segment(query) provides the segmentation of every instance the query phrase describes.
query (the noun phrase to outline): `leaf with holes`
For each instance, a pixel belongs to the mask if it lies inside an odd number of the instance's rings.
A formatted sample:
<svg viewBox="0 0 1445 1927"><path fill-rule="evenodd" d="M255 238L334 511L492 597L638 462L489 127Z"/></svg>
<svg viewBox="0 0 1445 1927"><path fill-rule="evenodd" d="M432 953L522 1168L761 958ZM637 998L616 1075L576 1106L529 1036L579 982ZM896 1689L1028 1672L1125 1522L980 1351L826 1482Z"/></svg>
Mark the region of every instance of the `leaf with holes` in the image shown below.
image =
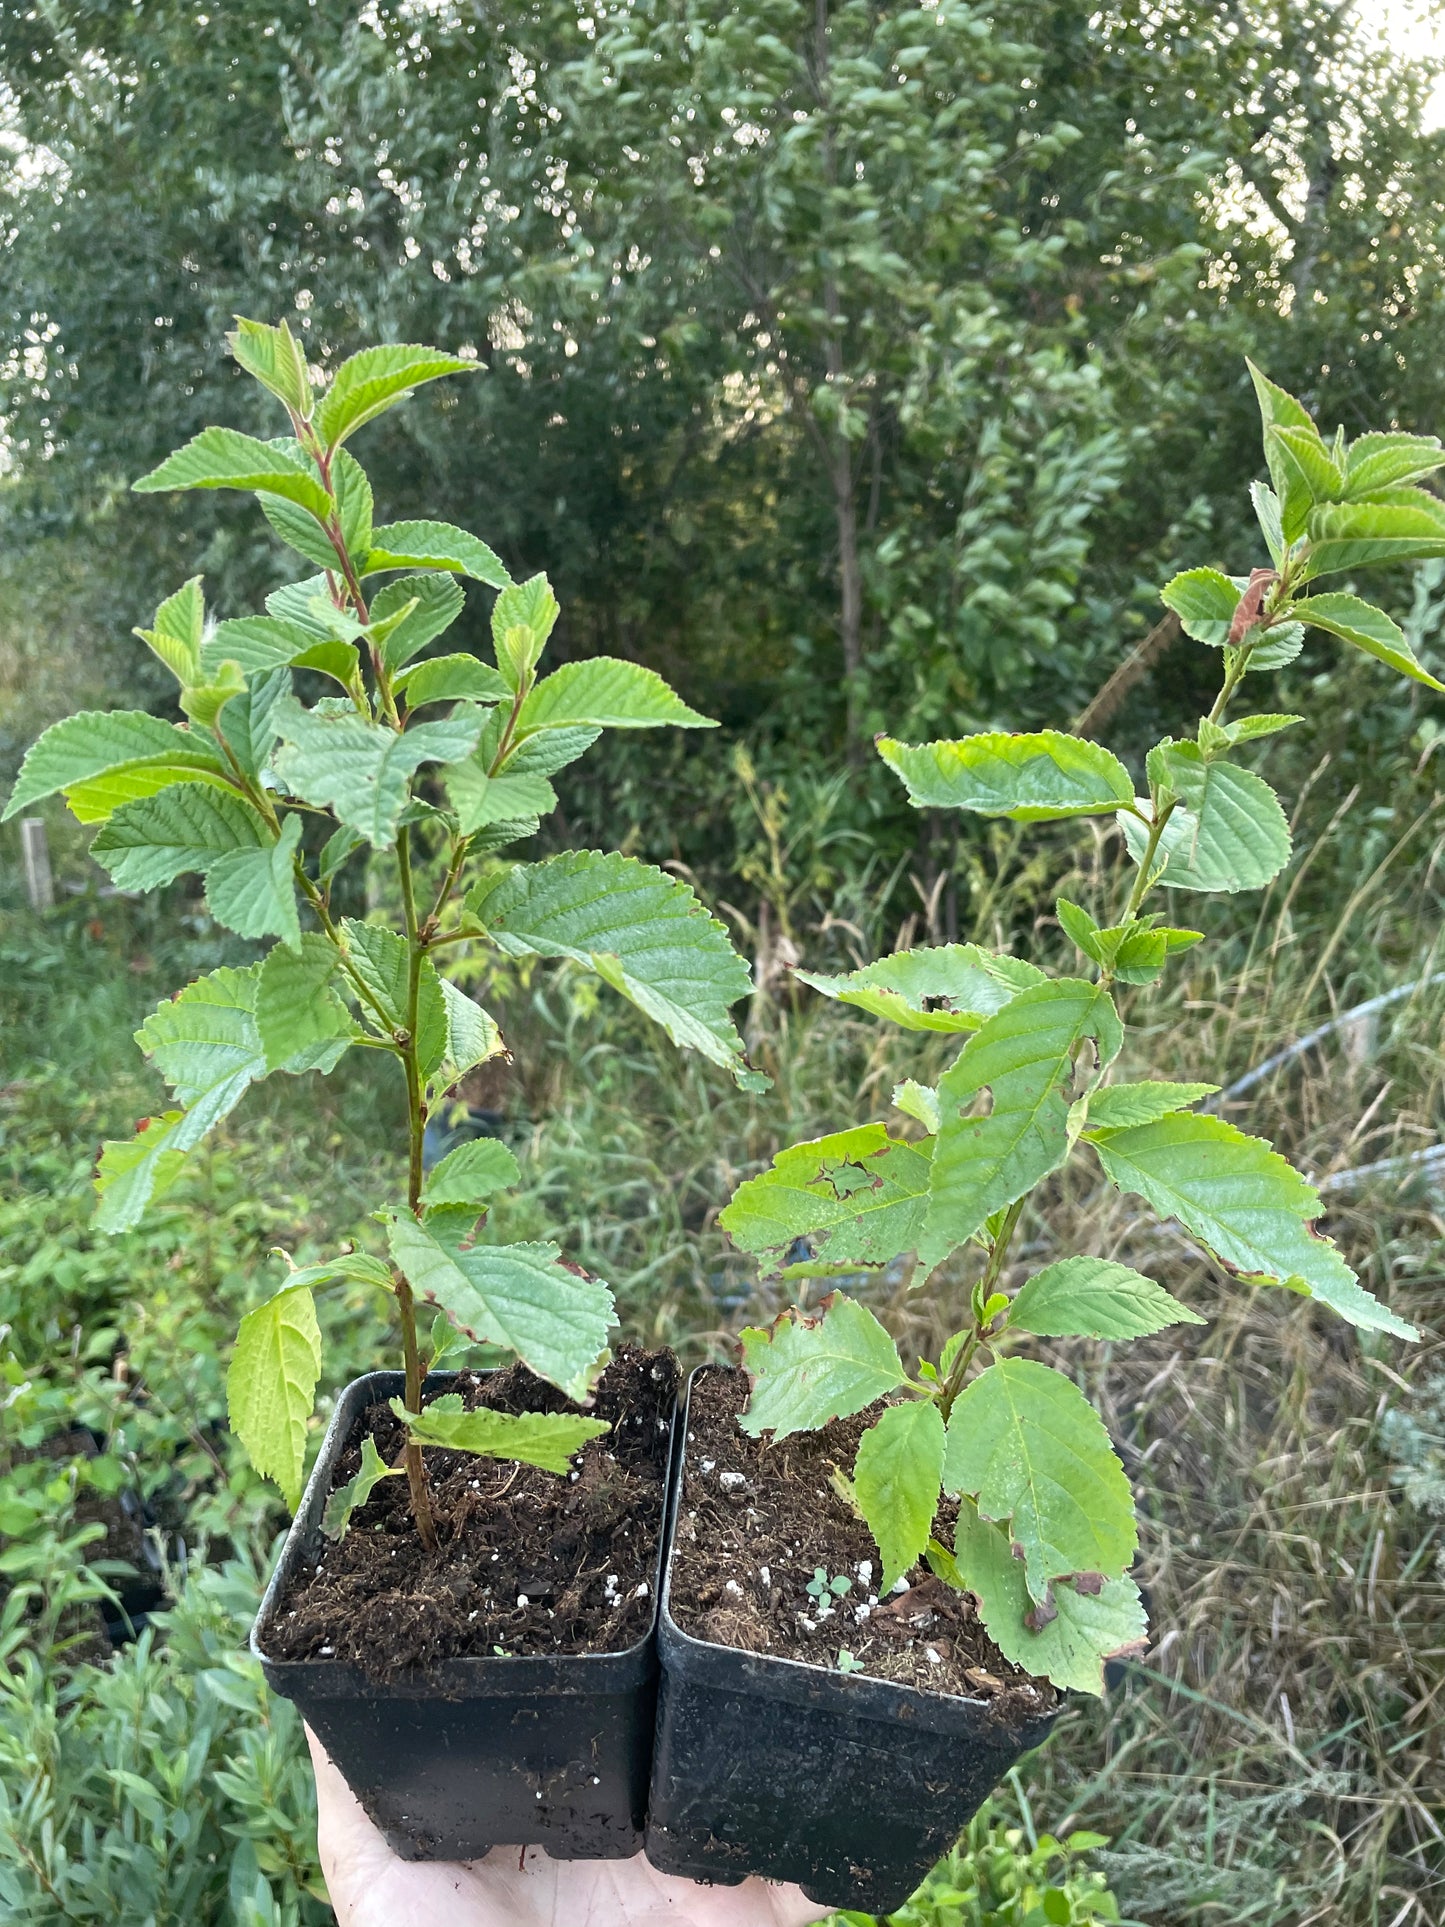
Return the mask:
<svg viewBox="0 0 1445 1927"><path fill-rule="evenodd" d="M995 955L974 944L954 944L895 953L845 975L829 976L797 970L796 977L823 995L893 1022L906 1029L957 1032L975 1030L1022 989L1043 980L1044 973L1023 959Z"/></svg>
<svg viewBox="0 0 1445 1927"><path fill-rule="evenodd" d="M718 1219L736 1246L761 1258L764 1276L802 1277L884 1265L918 1245L927 1200L930 1142L919 1145L890 1137L883 1125L873 1124L797 1145L779 1154L768 1171L740 1185ZM799 1240L807 1240L807 1257L793 1251Z"/></svg>
<svg viewBox="0 0 1445 1927"><path fill-rule="evenodd" d="M742 1363L753 1383L748 1409L738 1420L741 1429L754 1438L770 1430L778 1440L799 1431L817 1429L836 1417L847 1417L909 1382L894 1342L870 1310L855 1301L834 1292L822 1300L815 1315L786 1311L769 1328L750 1328L741 1332Z"/></svg>
<svg viewBox="0 0 1445 1927"><path fill-rule="evenodd" d="M1113 1060L1122 1040L1122 1028L1109 995L1100 985L1065 977L1026 989L982 1026L938 1085L940 1127L933 1154L921 1257L930 1267L974 1235L991 1214L1022 1196L1066 1159L1069 1147L1069 1114L1075 1053L1091 1039L1103 1064ZM980 1116L973 1108L984 1090L991 1091L991 1110Z"/></svg>
<svg viewBox="0 0 1445 1927"><path fill-rule="evenodd" d="M1147 1620L1138 1587L1126 1575L1102 1583L1055 1581L1045 1610L1040 1610L1030 1598L1021 1562L1013 1555L1008 1534L979 1518L977 1510L966 1502L960 1506L952 1555L936 1543L929 1549L929 1564L950 1586L973 1593L986 1629L1004 1656L1033 1676L1046 1678L1062 1690L1103 1696L1105 1661L1142 1655L1147 1645Z"/></svg>
<svg viewBox="0 0 1445 1927"><path fill-rule="evenodd" d="M1061 1373L1032 1360L1010 1357L999 1359L961 1390L949 1416L944 1489L976 1499L981 1517L1008 1526L1023 1559L1028 1593L1038 1603L1047 1597L1049 1582L1064 1575L1095 1572L1106 1578L1121 1576L1133 1558L1137 1537L1131 1488L1099 1417L1073 1382Z"/></svg>

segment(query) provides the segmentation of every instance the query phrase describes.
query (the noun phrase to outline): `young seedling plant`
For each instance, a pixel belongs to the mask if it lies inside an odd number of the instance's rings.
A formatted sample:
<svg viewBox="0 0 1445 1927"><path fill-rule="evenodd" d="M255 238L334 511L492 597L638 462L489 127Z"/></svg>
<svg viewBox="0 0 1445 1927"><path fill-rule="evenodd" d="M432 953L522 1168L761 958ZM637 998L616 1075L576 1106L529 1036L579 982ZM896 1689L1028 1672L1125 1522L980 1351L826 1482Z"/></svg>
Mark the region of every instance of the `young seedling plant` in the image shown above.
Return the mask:
<svg viewBox="0 0 1445 1927"><path fill-rule="evenodd" d="M1064 1688L1102 1691L1102 1660L1141 1641L1146 1617L1129 1571L1138 1539L1131 1487L1102 1422L1070 1377L1026 1354L1033 1339L1078 1335L1121 1342L1201 1318L1155 1281L1121 1263L1081 1253L1059 1257L1010 1291L1003 1287L1013 1239L1035 1189L1074 1157L1094 1161L1111 1184L1182 1226L1232 1278L1312 1297L1360 1328L1410 1339L1416 1332L1362 1287L1334 1243L1314 1231L1319 1195L1268 1143L1195 1106L1218 1090L1211 1082L1112 1082L1125 1033L1114 992L1159 983L1171 958L1202 939L1145 907L1156 890L1226 894L1265 886L1290 859L1291 835L1276 793L1238 758L1241 749L1301 722L1301 716L1254 712L1240 698L1246 679L1293 661L1312 625L1439 691L1385 611L1323 582L1369 566L1445 556L1445 504L1418 483L1445 463L1438 440L1393 432L1325 442L1304 407L1253 367L1270 483L1250 490L1270 561L1242 580L1205 567L1178 574L1162 592L1189 637L1221 654L1220 692L1192 738L1163 740L1147 753L1145 794L1107 748L1057 731L982 734L915 747L881 738L877 747L918 808L957 808L1020 822L1114 816L1134 869L1118 919L1106 927L1063 898L1056 914L1079 959L1067 976L968 943L907 951L838 977L799 973L818 992L910 1030L960 1034L963 1048L936 1088L900 1084L893 1103L927 1130L910 1142L875 1122L790 1148L736 1193L720 1219L734 1241L780 1278L857 1274L915 1252L915 1283L977 1248L969 1322L913 1374L873 1312L840 1292L742 1337L753 1390L743 1430L780 1439L889 1400L861 1441L847 1490L878 1542L886 1592L924 1556L939 1578L976 1596L985 1627L1008 1659ZM951 1546L938 1521L941 1494L959 1501Z"/></svg>
<svg viewBox="0 0 1445 1927"><path fill-rule="evenodd" d="M443 1446L566 1472L571 1455L607 1425L583 1415L466 1411L455 1393L423 1405L419 1306L433 1308L431 1360L468 1339L501 1344L574 1399L584 1399L604 1359L615 1308L607 1285L564 1262L552 1243L487 1243L478 1223L519 1172L510 1150L495 1140L461 1145L424 1176L423 1135L429 1112L462 1075L505 1048L493 1017L440 970L453 945L478 942L508 956L565 959L593 971L685 1045L756 1087L727 1009L748 991L748 968L687 885L623 854L575 850L527 864L499 861L495 853L532 834L557 801L551 779L609 728L711 727L652 671L604 657L537 673L559 607L543 574L517 583L485 542L447 522L374 523L372 484L349 445L358 431L427 382L478 373L477 361L406 344L367 348L339 365L321 393L290 329L239 320L230 352L284 410L290 432L272 440L210 426L133 486L142 492L231 488L253 493L273 531L311 572L267 597L264 612L213 620L197 576L164 600L141 637L176 679L181 722L138 711L77 714L47 730L26 755L4 817L57 793L95 834L91 852L123 890L152 891L197 872L217 923L270 947L255 963L212 970L159 1006L136 1035L176 1100L127 1142L105 1144L98 1167L99 1223L112 1233L131 1228L254 1083L277 1073L331 1072L349 1049L376 1050L393 1058L406 1092L405 1195L380 1206L390 1262L356 1249L289 1271L274 1294L242 1319L227 1383L231 1422L255 1466L296 1506L322 1352L313 1292L331 1282L371 1285L395 1301L405 1378L403 1466L387 1465L369 1438L357 1478L330 1499L324 1528L336 1536L379 1479L404 1472L421 1540L436 1544L423 1447ZM339 914L332 899L343 869L361 857L394 865L401 927ZM463 578L497 591L490 618L496 660L431 650L464 610ZM316 701L298 699L296 671L333 685ZM420 853L436 858L439 884L423 889Z"/></svg>

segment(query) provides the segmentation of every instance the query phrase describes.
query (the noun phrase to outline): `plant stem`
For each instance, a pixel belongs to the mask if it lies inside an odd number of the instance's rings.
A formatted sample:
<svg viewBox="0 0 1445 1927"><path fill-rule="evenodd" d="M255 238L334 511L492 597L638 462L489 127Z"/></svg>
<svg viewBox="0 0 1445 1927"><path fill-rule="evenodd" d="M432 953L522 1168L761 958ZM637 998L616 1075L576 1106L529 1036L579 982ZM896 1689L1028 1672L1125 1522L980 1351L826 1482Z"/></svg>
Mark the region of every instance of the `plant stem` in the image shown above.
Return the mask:
<svg viewBox="0 0 1445 1927"><path fill-rule="evenodd" d="M1010 1206L990 1246L986 1265L976 1290L976 1297L986 1303L1001 1274L1027 1198L1017 1200ZM946 1421L949 1416L954 1402L962 1389L968 1368L983 1338L982 1326L976 1326L955 1357L939 1397L940 1408Z"/></svg>
<svg viewBox="0 0 1445 1927"><path fill-rule="evenodd" d="M409 953L405 1043L400 1046L407 1087L409 1140L408 1207L419 1218L423 1173L423 1143L426 1114L417 1050L419 988L424 953L419 941L409 846L409 828L398 831L397 854ZM398 1271L396 1275L396 1296L402 1331L406 1379L405 1406L413 1414L421 1411L422 1375L417 1336L415 1304L409 1281ZM435 1551L437 1543L430 1494L420 1445L410 1440L406 1448L405 1464L418 1534L427 1551Z"/></svg>

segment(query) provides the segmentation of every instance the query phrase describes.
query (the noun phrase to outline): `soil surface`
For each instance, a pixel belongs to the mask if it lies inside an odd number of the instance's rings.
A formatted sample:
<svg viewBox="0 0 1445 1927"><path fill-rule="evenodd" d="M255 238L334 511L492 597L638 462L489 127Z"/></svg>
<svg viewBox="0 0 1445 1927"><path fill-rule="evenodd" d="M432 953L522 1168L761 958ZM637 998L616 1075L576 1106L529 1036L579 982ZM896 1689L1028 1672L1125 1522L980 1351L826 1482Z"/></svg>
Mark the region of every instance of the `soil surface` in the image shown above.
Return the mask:
<svg viewBox="0 0 1445 1927"><path fill-rule="evenodd" d="M405 1479L381 1480L339 1544L321 1540L318 1560L304 1564L262 1633L268 1656L286 1660L325 1658L354 1663L378 1680L455 1658L621 1651L645 1636L651 1619L679 1370L673 1355L624 1346L600 1379L590 1411L614 1429L587 1442L568 1475L434 1447L425 1449L439 1546L428 1554L414 1529ZM579 1408L520 1364L486 1377L461 1372L449 1389L462 1393L468 1408L565 1413ZM334 1470L333 1487L359 1471L361 1441L369 1431L386 1462L399 1463L404 1429L385 1403L362 1412Z"/></svg>
<svg viewBox="0 0 1445 1927"><path fill-rule="evenodd" d="M882 1410L881 1404L821 1429L770 1443L748 1437L735 1424L749 1393L744 1372L711 1367L694 1380L685 1448L685 1482L675 1544L670 1595L671 1614L685 1631L712 1642L838 1670L840 1652L847 1652L861 1674L934 1692L987 1700L998 1719L1014 1724L1057 1705L1055 1689L1006 1660L985 1632L970 1594L952 1591L920 1564L908 1576L908 1589L879 1600L880 1558L867 1527L829 1482L834 1467L851 1474L859 1439ZM952 1509L946 1502L939 1516L945 1542L951 1539ZM841 1595L826 1583L836 1578L849 1581Z"/></svg>

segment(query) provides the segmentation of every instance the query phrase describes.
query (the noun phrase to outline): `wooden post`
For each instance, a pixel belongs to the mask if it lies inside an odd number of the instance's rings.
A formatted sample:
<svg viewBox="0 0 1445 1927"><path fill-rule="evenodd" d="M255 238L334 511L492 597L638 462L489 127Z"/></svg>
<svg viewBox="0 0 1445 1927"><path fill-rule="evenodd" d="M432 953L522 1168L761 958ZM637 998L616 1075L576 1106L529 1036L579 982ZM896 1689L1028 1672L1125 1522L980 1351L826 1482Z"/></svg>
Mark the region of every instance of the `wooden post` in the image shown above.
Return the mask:
<svg viewBox="0 0 1445 1927"><path fill-rule="evenodd" d="M54 887L45 822L41 818L29 817L21 819L20 828L22 855L27 892L32 909L42 911L51 909L54 904Z"/></svg>

